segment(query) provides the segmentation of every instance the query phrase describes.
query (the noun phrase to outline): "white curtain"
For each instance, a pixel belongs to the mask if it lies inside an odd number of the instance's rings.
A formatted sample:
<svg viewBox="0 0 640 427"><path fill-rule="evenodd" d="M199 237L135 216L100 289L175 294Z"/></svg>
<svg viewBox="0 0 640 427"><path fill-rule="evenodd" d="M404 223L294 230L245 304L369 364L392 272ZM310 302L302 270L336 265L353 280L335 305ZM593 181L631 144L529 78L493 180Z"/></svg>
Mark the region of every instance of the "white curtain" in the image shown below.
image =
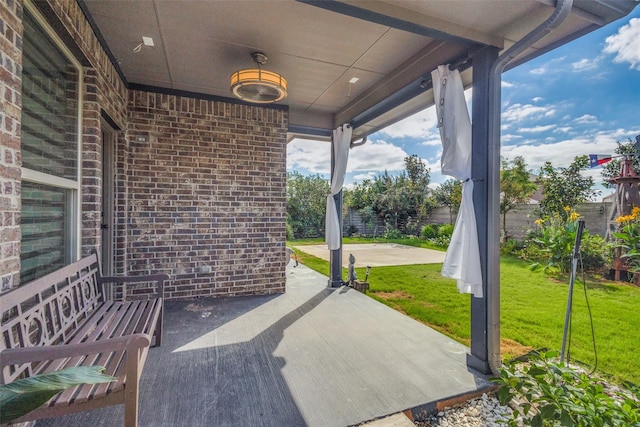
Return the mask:
<svg viewBox="0 0 640 427"><path fill-rule="evenodd" d="M339 127L333 131L333 136L332 143L334 160L331 178L331 193L327 196L326 215L326 242L329 250L336 250L340 248L342 231L340 225L340 220L341 212L337 212L334 196L341 191L345 177L349 151L351 141L352 129L350 125L346 124Z"/></svg>
<svg viewBox="0 0 640 427"><path fill-rule="evenodd" d="M470 293L477 297L482 297L482 278L477 229L473 199L473 182L471 178L471 152L472 148L471 123L464 95L464 90L458 69L450 71L447 65L442 65L432 72L434 96L443 151L441 162L442 173L463 181L462 200L451 241L446 254L441 274L445 277L456 279L458 290L464 293Z"/></svg>

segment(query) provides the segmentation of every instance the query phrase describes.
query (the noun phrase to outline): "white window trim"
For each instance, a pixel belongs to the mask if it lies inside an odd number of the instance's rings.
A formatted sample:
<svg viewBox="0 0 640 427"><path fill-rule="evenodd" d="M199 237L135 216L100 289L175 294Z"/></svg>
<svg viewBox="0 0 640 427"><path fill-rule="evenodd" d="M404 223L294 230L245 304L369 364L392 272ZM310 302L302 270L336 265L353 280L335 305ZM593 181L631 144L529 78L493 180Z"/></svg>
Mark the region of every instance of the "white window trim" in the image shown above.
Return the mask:
<svg viewBox="0 0 640 427"><path fill-rule="evenodd" d="M23 6L27 9L50 38L65 55L70 62L78 70L78 86L77 145L77 170L76 181L47 174L22 167L22 179L31 182L74 190L72 201L74 208L70 210L71 216L68 220L73 225L72 229L74 234L66 237L69 241L71 262L80 260L80 253L82 234L82 223L81 219L82 199L81 185L82 177L83 104L84 94L84 68L34 5L32 0L24 0Z"/></svg>

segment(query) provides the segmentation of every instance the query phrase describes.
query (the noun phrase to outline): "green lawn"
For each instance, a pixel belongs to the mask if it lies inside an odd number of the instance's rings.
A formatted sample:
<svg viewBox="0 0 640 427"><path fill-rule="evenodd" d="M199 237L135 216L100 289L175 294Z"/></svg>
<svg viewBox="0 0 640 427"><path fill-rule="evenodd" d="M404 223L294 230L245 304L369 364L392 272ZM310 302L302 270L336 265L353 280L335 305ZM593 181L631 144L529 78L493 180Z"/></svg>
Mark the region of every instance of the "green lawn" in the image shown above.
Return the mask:
<svg viewBox="0 0 640 427"><path fill-rule="evenodd" d="M568 279L559 280L548 277L544 273L531 271L527 263L512 257L502 257L501 262L501 330L503 359L509 358L534 348L560 349L568 292ZM383 267L373 267L369 276L370 296L468 345L470 324L470 296L458 293L454 281L440 276L441 264ZM593 315L598 356L598 372L618 379L640 383L640 313L640 288L621 283L587 280L589 300ZM571 357L591 366L595 363L588 312L581 282L577 282L573 298L574 303L573 328L571 344ZM300 262L326 275L329 271L329 262L298 252ZM317 241L289 242L293 245L322 243ZM364 269L357 269L358 277L365 277ZM345 243L357 243L352 239L345 239Z"/></svg>

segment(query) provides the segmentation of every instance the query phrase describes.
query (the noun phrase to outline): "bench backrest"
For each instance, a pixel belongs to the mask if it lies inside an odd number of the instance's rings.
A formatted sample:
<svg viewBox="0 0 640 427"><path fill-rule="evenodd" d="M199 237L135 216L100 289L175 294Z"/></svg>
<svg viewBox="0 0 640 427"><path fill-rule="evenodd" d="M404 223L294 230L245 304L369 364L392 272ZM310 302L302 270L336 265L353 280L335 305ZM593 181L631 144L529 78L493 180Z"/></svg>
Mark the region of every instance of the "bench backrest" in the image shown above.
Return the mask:
<svg viewBox="0 0 640 427"><path fill-rule="evenodd" d="M98 284L99 265L96 253L1 295L0 300L1 326L0 349L52 345L65 342L81 322L103 302L103 288ZM31 365L4 367L2 374L3 384L24 376L31 376Z"/></svg>

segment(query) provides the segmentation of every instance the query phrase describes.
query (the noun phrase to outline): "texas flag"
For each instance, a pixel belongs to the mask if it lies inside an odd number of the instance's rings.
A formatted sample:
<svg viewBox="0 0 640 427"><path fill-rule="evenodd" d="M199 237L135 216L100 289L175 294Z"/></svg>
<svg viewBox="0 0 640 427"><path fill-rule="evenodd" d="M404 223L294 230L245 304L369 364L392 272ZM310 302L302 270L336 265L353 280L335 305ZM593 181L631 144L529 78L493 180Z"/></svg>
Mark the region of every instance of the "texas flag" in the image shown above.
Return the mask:
<svg viewBox="0 0 640 427"><path fill-rule="evenodd" d="M590 167L593 168L608 162L612 160L612 155L595 154L591 154L589 155L590 163Z"/></svg>

